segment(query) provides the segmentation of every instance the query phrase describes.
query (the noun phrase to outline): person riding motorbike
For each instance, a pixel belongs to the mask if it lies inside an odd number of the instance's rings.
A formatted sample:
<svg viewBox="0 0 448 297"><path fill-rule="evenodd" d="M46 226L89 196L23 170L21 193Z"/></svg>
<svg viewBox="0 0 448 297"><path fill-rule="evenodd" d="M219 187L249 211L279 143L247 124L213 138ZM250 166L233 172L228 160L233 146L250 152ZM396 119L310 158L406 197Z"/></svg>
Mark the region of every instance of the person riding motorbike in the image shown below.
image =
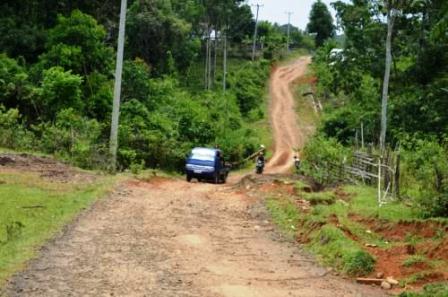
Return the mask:
<svg viewBox="0 0 448 297"><path fill-rule="evenodd" d="M299 174L300 170L301 162L300 158L296 155L294 157L294 164L296 173Z"/></svg>
<svg viewBox="0 0 448 297"><path fill-rule="evenodd" d="M263 152L260 152L256 159L256 173L258 174L262 174L263 172L264 167L265 163L265 160Z"/></svg>

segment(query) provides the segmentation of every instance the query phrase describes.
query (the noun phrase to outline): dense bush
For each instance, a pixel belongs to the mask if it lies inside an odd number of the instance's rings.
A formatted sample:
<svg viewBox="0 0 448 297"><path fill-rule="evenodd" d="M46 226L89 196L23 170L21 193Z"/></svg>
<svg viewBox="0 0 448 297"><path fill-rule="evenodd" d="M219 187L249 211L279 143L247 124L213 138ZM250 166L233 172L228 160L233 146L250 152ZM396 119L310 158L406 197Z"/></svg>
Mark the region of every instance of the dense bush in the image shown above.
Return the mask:
<svg viewBox="0 0 448 297"><path fill-rule="evenodd" d="M410 142L404 143L402 178L402 188L405 195L415 199L418 208L424 217L433 216L441 216L448 217L448 160L447 149L434 140L418 140Z"/></svg>
<svg viewBox="0 0 448 297"><path fill-rule="evenodd" d="M36 145L41 151L55 155L72 162L76 165L85 168L93 168L98 167L105 168L106 161L105 150L105 146L101 140L102 125L94 119L89 119L82 116L72 108L59 110L54 123L48 122L41 123L32 128L39 139Z"/></svg>
<svg viewBox="0 0 448 297"><path fill-rule="evenodd" d="M264 86L269 74L268 70L269 68L269 64L267 60L259 62L252 63L229 76L228 84L230 88L235 94L241 113L246 116L253 110L259 107L264 102L263 98L265 91Z"/></svg>
<svg viewBox="0 0 448 297"><path fill-rule="evenodd" d="M326 138L320 135L314 137L307 143L302 152L302 157L305 161L303 163L302 168L305 173L313 178L320 183L325 184L330 184L339 181L337 176L332 175L332 167L336 172L344 163L348 162L348 158L350 157L350 150L346 148L335 139L331 138Z"/></svg>
<svg viewBox="0 0 448 297"><path fill-rule="evenodd" d="M51 120L56 116L57 112L63 109L70 108L77 110L83 110L84 106L84 103L81 97L81 88L82 78L78 75L71 74L71 71L64 71L64 69L60 67L53 67L47 70L44 70L42 82L40 87L39 98L39 108L41 109L40 113L43 118Z"/></svg>
<svg viewBox="0 0 448 297"><path fill-rule="evenodd" d="M255 121L265 116L262 108L265 83L269 74L269 61L256 62L242 61L246 66L228 70L228 90L224 95L220 89L205 91L201 88L187 91L177 80L195 63L200 65L201 40L193 33L192 23L179 17L174 10L189 10L180 3L173 6L167 2L141 1L130 6L128 41L130 46L124 63L119 133L118 165L121 169L132 168L137 171L144 166L177 170L182 169L186 153L195 146L218 146L224 150L230 162L238 162L248 155L254 152L259 142L258 135L248 128L248 122ZM0 145L15 149L31 149L53 154L84 168L105 168L107 162L112 102L114 54L113 49L107 42L115 32L102 26L91 16L77 9L66 9L62 15L47 15L52 21L45 22L46 27L42 31L45 35L44 42L27 62L21 57L11 58L0 52ZM159 42L156 47L147 45L155 40ZM245 21L252 21L249 14ZM198 17L193 13L190 18Z"/></svg>
<svg viewBox="0 0 448 297"><path fill-rule="evenodd" d="M24 126L21 123L19 111L16 109L10 109L6 110L4 106L0 105L0 146L8 148L13 148L28 149L32 147L34 138L32 133L26 130Z"/></svg>

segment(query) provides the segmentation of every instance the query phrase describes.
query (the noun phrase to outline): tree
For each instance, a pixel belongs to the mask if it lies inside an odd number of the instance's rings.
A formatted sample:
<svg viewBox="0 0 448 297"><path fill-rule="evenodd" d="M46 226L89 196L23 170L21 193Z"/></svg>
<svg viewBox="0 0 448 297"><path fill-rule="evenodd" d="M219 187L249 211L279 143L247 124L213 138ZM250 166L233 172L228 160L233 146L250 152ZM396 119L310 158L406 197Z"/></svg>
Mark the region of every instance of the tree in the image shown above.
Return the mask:
<svg viewBox="0 0 448 297"><path fill-rule="evenodd" d="M190 49L198 45L194 38L189 38L192 29L191 24L177 16L172 9L171 5L168 1L156 0L141 0L135 2L130 6L127 24L127 39L129 44L127 52L132 58L142 58L149 65L153 68L155 74L163 74L168 72L168 52L171 52L178 65L189 65L188 61L194 60L194 51Z"/></svg>
<svg viewBox="0 0 448 297"><path fill-rule="evenodd" d="M60 67L53 67L44 71L40 91L40 103L39 105L42 109L42 114L45 119L53 120L61 109L72 108L76 110L83 110L85 105L81 97L81 90L82 78L78 75L72 74L71 71L64 71L64 69Z"/></svg>
<svg viewBox="0 0 448 297"><path fill-rule="evenodd" d="M333 19L326 5L319 0L313 4L312 9L310 13L309 20L307 27L308 33L316 33L316 46L319 47L323 44L325 40L334 36L335 28L334 30Z"/></svg>
<svg viewBox="0 0 448 297"><path fill-rule="evenodd" d="M95 19L89 15L85 14L78 10L74 10L69 17L59 16L57 25L48 32L48 40L46 44L47 52L40 56L40 60L44 67L60 66L67 70L72 70L75 74L87 75L94 71L102 73L108 73L112 70L113 60L113 52L112 48L106 46L104 42L106 36L106 32L103 26L99 25Z"/></svg>

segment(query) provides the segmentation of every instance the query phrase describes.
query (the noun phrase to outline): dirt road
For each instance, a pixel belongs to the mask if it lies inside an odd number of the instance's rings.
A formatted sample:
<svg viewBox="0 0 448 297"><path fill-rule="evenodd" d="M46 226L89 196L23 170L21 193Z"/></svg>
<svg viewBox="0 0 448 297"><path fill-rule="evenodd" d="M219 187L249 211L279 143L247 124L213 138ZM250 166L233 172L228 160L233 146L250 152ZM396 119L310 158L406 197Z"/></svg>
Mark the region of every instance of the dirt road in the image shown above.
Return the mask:
<svg viewBox="0 0 448 297"><path fill-rule="evenodd" d="M271 99L270 106L270 117L274 139L274 154L267 164L266 173L286 173L293 163L293 149L301 148L305 140L304 135L298 127L295 107L294 97L291 91L291 84L297 79L304 74L311 61L311 57L304 57L284 67L280 67L274 71L271 77L270 88Z"/></svg>
<svg viewBox="0 0 448 297"><path fill-rule="evenodd" d="M175 180L156 180L150 183L136 182L128 183L108 198L100 201L90 210L84 214L60 237L43 249L40 258L33 262L25 272L15 277L9 284L7 295L12 296L222 296L234 297L269 296L275 297L290 296L379 296L368 287L359 287L349 282L327 274L327 270L319 267L293 244L282 239L269 221L260 202L237 192L228 187L202 183L191 183Z"/></svg>
<svg viewBox="0 0 448 297"><path fill-rule="evenodd" d="M332 296L381 296L381 292L334 276L325 269L319 266L294 243L284 239L280 236L266 214L261 199L248 196L236 185L217 185L179 180L154 179L149 182L130 181L124 184L108 197L99 201L82 215L58 237L43 248L38 258L29 264L27 269L10 280L4 293L7 296L152 296L162 297L175 296L235 297ZM288 123L281 122L289 111L273 103L275 113L272 119L275 131L288 131L288 138L283 144L276 144L276 155L289 153L282 146L300 144L291 128L280 129ZM273 82L288 79L294 73L302 73L307 60L300 60L290 71L275 72ZM287 167L279 161L271 166L272 171L280 171ZM280 92L286 92L285 81L281 81ZM278 133L275 140L280 140Z"/></svg>

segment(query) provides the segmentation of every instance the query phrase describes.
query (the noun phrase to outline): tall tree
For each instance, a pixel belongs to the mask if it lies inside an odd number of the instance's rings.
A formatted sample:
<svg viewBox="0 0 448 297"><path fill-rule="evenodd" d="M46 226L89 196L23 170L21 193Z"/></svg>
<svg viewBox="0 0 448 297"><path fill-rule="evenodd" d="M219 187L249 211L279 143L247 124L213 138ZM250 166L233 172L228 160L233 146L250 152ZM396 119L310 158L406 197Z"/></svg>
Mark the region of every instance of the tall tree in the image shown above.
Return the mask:
<svg viewBox="0 0 448 297"><path fill-rule="evenodd" d="M333 19L326 5L320 0L319 0L313 4L312 9L310 13L309 20L307 27L308 33L316 33L316 46L318 47L322 45L326 39L330 38L334 36L335 30L333 23Z"/></svg>

